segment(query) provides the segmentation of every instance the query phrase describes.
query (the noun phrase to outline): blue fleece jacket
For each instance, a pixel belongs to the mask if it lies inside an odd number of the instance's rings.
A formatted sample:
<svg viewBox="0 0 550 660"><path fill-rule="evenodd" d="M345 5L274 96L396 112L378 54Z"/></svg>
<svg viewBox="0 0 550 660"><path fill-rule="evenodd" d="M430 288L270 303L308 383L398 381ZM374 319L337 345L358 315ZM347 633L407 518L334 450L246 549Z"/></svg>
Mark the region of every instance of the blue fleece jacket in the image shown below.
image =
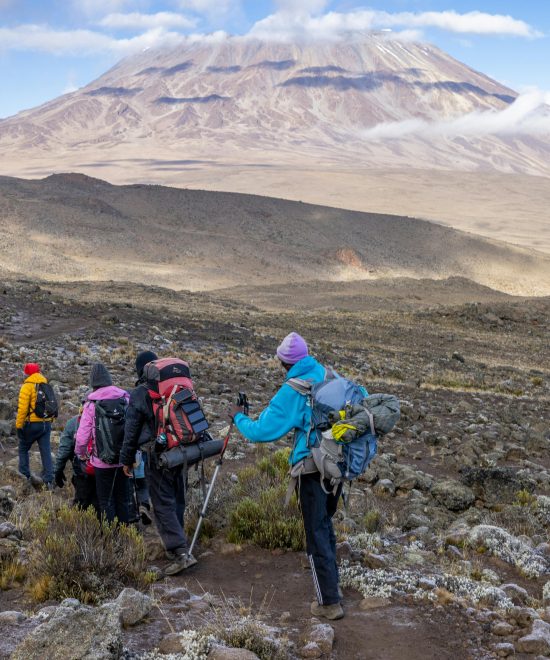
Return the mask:
<svg viewBox="0 0 550 660"><path fill-rule="evenodd" d="M307 397L297 392L285 382L270 402L267 408L263 410L258 419L254 421L242 413L235 414L235 424L242 435L252 442L272 442L284 436L292 429L296 429L296 440L293 451L290 456L289 463L293 465L312 453L307 446L307 434L310 428L311 420L311 408ZM307 356L298 362L288 371L286 379L295 378L310 380L315 383L323 381L325 377L325 368L311 356Z"/></svg>

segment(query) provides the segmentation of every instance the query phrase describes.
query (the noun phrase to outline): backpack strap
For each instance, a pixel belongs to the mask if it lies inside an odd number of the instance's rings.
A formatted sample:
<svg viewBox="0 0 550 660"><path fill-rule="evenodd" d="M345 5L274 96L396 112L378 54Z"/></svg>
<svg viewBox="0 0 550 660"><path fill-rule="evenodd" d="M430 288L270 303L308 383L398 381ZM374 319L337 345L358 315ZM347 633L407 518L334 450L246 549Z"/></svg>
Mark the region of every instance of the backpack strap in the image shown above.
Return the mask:
<svg viewBox="0 0 550 660"><path fill-rule="evenodd" d="M169 412L171 400L178 388L177 383L173 388L166 400L164 397L162 399L163 423L165 427L169 419Z"/></svg>
<svg viewBox="0 0 550 660"><path fill-rule="evenodd" d="M32 414L36 414L36 409L36 405L38 401L39 386L40 384L35 382L34 386L35 390L35 406L33 409L32 406L32 399L31 397L31 402L29 406L29 411L28 409L26 421L29 421Z"/></svg>
<svg viewBox="0 0 550 660"><path fill-rule="evenodd" d="M310 455L308 456L292 466L289 471L290 478L285 498L285 507L288 507L292 495L298 486L302 475L315 473L319 471Z"/></svg>
<svg viewBox="0 0 550 660"><path fill-rule="evenodd" d="M286 382L292 389L308 399L312 413L313 415L313 383L312 381L296 378L289 378ZM313 431L313 417L306 435L306 445L308 449L311 449L310 437ZM293 449L294 451L296 440L296 434Z"/></svg>

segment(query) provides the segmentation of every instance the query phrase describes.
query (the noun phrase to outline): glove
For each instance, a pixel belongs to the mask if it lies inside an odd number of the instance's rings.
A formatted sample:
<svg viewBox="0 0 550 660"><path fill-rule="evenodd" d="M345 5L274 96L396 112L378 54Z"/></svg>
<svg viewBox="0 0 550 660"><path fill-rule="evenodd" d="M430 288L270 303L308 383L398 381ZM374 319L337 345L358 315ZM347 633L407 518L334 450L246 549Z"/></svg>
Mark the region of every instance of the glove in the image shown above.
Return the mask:
<svg viewBox="0 0 550 660"><path fill-rule="evenodd" d="M241 413L245 414L244 413L244 407L236 404L233 404L230 409L228 413L230 420L233 421L236 414Z"/></svg>
<svg viewBox="0 0 550 660"><path fill-rule="evenodd" d="M24 434L23 429L20 428L16 430L17 438L20 440L24 440Z"/></svg>
<svg viewBox="0 0 550 660"><path fill-rule="evenodd" d="M346 419L346 410L331 410L328 414L328 419L331 425L341 421L342 420Z"/></svg>
<svg viewBox="0 0 550 660"><path fill-rule="evenodd" d="M66 478L63 471L57 471L54 476L54 480L56 485L60 488L63 488L66 481Z"/></svg>
<svg viewBox="0 0 550 660"><path fill-rule="evenodd" d="M354 439L357 435L357 428L351 424L343 422L339 422L332 426L332 431L333 437L336 442L347 443Z"/></svg>

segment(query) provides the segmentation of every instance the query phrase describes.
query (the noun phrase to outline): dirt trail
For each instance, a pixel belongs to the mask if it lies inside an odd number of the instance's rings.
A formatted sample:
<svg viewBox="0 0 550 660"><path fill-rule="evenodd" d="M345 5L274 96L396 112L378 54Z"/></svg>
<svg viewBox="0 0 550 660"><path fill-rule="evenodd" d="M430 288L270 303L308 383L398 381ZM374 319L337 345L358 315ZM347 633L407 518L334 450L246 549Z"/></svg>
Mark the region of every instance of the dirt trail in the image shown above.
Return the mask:
<svg viewBox="0 0 550 660"><path fill-rule="evenodd" d="M477 635L471 631L471 623L455 611L452 619L447 611L432 605L424 606L393 600L390 606L364 612L359 606L362 597L354 591L346 590L344 604L346 615L344 619L332 623L336 634L332 659L345 660L438 660L481 657ZM223 554L206 551L200 558L198 565L184 574L167 580L170 586L187 588L190 592L200 594L206 592L231 600L238 601L255 612L262 612L270 624L278 626L282 617L288 619L291 639L299 646L302 632L307 629L310 620L309 605L314 598L310 571L303 567L303 554L294 552L280 553L250 547L234 554ZM133 651L157 645L170 628L165 618L168 610L157 610L152 615L157 625L136 628L125 632L125 646ZM185 616L179 621L171 620L175 628L183 627ZM470 643L476 643L478 656L469 651ZM442 625L447 632L441 635Z"/></svg>

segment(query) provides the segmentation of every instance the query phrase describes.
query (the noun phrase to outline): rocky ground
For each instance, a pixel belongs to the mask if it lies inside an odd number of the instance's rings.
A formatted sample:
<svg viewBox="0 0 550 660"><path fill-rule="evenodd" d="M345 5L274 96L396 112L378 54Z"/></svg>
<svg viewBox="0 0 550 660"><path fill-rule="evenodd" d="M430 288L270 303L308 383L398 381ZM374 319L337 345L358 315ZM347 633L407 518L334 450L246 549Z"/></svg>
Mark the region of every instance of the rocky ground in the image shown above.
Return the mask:
<svg viewBox="0 0 550 660"><path fill-rule="evenodd" d="M105 361L118 385L132 387L135 352L147 348L188 359L215 433L226 427L226 409L235 392L247 390L253 416L269 400L284 375L272 356L281 336L296 329L310 341L312 352L324 362L365 384L370 391L396 392L402 400L402 420L380 443L379 454L363 478L352 485L349 506L338 511L336 521L346 618L330 625L311 619L308 607L314 592L301 553L227 543L223 522L213 514L213 537L201 545L198 565L185 574L155 583L147 593L126 590L107 604L92 607L73 601L35 603L23 581L3 580L0 595L0 657L53 658L67 657L188 658L318 657L352 659L550 657L550 345L550 300L480 296L481 302L466 302L453 294L433 300L416 285L384 307L380 290L370 306L368 294L338 312L337 296L331 297L331 309L309 308L303 299L288 299L287 309L274 311L259 291L252 305L223 296L211 297L129 285L39 284L7 280L0 288L0 552L3 560L18 557L24 566L28 545L28 501L69 498L69 488L37 494L18 479L13 421L23 361L38 360L60 394L63 409L53 435L54 450L64 421L77 411L93 361ZM212 507L219 507L243 468L255 460L257 449L234 437ZM162 568L164 560L153 531L145 531L150 563ZM227 649L254 637L265 641L250 651ZM189 493L196 507L198 488Z"/></svg>

